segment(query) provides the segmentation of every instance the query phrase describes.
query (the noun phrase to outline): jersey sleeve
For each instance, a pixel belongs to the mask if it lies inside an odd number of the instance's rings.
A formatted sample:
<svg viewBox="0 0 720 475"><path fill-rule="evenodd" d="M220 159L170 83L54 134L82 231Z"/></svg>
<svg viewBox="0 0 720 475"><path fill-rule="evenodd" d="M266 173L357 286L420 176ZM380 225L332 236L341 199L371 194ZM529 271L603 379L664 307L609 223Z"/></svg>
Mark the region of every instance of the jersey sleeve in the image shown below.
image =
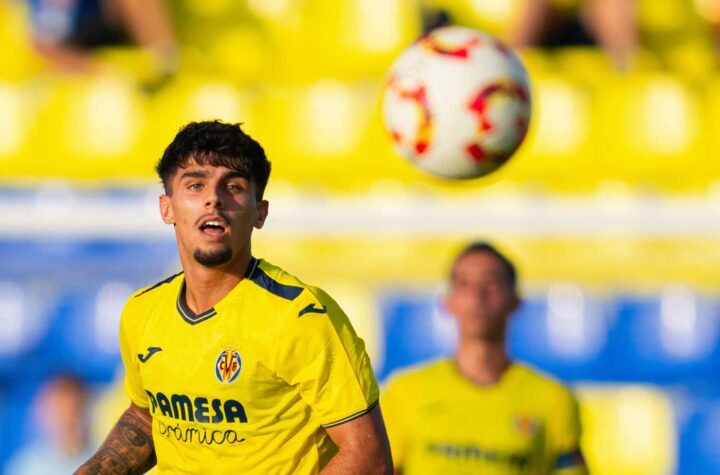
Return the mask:
<svg viewBox="0 0 720 475"><path fill-rule="evenodd" d="M405 463L409 434L407 417L408 415L408 404L410 395L403 388L401 382L395 377L391 377L382 390L380 400L391 449L394 464L396 468L401 468Z"/></svg>
<svg viewBox="0 0 720 475"><path fill-rule="evenodd" d="M132 312L130 305L126 304L120 319L120 329L119 333L121 357L125 371L124 387L132 403L142 408L149 408L149 402L140 377L138 357L137 356L138 352L133 343L135 336L133 330L133 325L131 324Z"/></svg>
<svg viewBox="0 0 720 475"><path fill-rule="evenodd" d="M279 376L292 385L297 387L301 397L310 407L313 413L323 427L328 428L341 424L367 413L378 403L379 389L363 341L355 332L348 318L338 305L326 294L318 289L306 289L298 303L293 307L277 340L275 368Z"/></svg>
<svg viewBox="0 0 720 475"><path fill-rule="evenodd" d="M554 410L549 423L549 442L550 456L553 461L553 473L559 475L583 475L587 474L586 464L580 446L580 437L581 431L580 426L578 404L572 392L565 387L555 399Z"/></svg>

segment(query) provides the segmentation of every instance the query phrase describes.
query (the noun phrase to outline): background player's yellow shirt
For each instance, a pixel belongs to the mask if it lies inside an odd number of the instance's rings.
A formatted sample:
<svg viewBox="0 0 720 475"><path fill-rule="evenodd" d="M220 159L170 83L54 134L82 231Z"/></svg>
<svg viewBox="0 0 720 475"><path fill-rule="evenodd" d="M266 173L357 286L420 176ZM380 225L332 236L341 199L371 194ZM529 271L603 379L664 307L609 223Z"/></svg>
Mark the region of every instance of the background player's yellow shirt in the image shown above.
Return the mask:
<svg viewBox="0 0 720 475"><path fill-rule="evenodd" d="M344 422L367 412L377 403L379 392L364 345L337 304L321 290L306 285L266 261L253 259L244 279L212 309L199 315L191 314L179 297L184 287L184 274L179 274L137 293L128 300L121 319L120 344L126 374L125 387L133 403L150 411L153 417L152 431L160 474L315 473L332 456L334 448L324 428Z"/></svg>
<svg viewBox="0 0 720 475"><path fill-rule="evenodd" d="M449 473L456 474L550 474L585 474L585 468L579 448L579 427L576 403L570 391L559 383L519 364L512 364L495 385L484 387L472 383L459 373L453 361L445 359L392 376L381 397L383 411L396 467L401 467L404 475Z"/></svg>

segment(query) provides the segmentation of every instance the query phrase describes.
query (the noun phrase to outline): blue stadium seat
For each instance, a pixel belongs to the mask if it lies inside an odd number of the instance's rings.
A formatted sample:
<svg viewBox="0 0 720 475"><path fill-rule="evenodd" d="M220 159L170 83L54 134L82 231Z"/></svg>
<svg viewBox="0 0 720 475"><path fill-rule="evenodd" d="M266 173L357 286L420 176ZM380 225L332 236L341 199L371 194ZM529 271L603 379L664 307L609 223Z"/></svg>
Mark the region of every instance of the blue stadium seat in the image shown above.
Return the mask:
<svg viewBox="0 0 720 475"><path fill-rule="evenodd" d="M34 375L34 370L28 372L28 367L35 367L39 362L31 359L30 354L38 345L41 339L47 332L47 327L55 301L55 297L52 285L48 285L40 280L19 278L15 279L0 275L0 384L19 378L23 379Z"/></svg>
<svg viewBox="0 0 720 475"><path fill-rule="evenodd" d="M720 312L717 303L701 297L689 289L682 287L669 287L658 297L622 297L617 300L616 320L610 336L610 359L608 367L612 378L618 381L644 381L662 383L684 382L704 378L709 374L716 374L720 369Z"/></svg>
<svg viewBox="0 0 720 475"><path fill-rule="evenodd" d="M677 475L686 475L720 473L720 452L718 448L720 444L720 387L716 386L690 387L683 388L681 394L675 394L674 401L678 415L678 430L679 434L678 447L679 457Z"/></svg>
<svg viewBox="0 0 720 475"><path fill-rule="evenodd" d="M92 382L109 382L119 362L117 339L117 322L124 301L134 290L160 280L170 273L177 258L175 245L171 242L82 240L66 241L58 239L46 241L3 241L0 246L0 311L0 325L6 319L18 325L3 327L13 331L11 346L7 341L0 349L0 382L20 377L41 380L48 374L59 369L75 372ZM23 314L23 318L13 318L13 309ZM34 370L28 373L25 368L29 362Z"/></svg>
<svg viewBox="0 0 720 475"><path fill-rule="evenodd" d="M385 295L381 300L381 308L383 335L383 349L384 361L377 370L377 377L383 381L393 370L441 356L451 354L455 344L455 331L453 321L443 314L434 295L430 293L414 293L407 292Z"/></svg>
<svg viewBox="0 0 720 475"><path fill-rule="evenodd" d="M42 344L42 351L52 354L52 368L65 370L79 375L88 381L108 384L112 379L115 371L120 364L118 341L118 327L120 315L124 302L136 287L125 282L118 280L101 282L84 289L73 289L64 295L58 307L46 341Z"/></svg>
<svg viewBox="0 0 720 475"><path fill-rule="evenodd" d="M38 386L36 382L19 379L12 386L0 387L0 473L4 473L3 469L13 454L23 445L31 441L34 435L31 429L32 425L28 423L31 417L30 408ZM27 370L32 373L32 368Z"/></svg>
<svg viewBox="0 0 720 475"><path fill-rule="evenodd" d="M601 300L585 293L576 286L569 284L557 284L550 287L547 296L526 299L512 320L509 335L510 351L514 358L527 362L564 380L575 381L599 381L605 378L604 370L605 350L610 319Z"/></svg>

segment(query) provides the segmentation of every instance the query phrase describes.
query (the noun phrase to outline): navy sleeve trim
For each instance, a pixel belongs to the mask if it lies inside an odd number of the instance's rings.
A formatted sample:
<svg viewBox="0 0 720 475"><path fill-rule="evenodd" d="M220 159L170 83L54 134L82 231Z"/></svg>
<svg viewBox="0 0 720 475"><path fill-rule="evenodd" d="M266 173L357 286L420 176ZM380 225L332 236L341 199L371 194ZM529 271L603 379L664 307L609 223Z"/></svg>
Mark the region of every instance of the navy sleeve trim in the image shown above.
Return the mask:
<svg viewBox="0 0 720 475"><path fill-rule="evenodd" d="M138 297L152 290L153 290L162 285L169 283L184 272L181 271L155 284L150 287L147 288L134 296L134 297Z"/></svg>
<svg viewBox="0 0 720 475"><path fill-rule="evenodd" d="M585 464L584 458L580 449L575 449L575 450L568 452L560 454L556 457L555 468L557 470L586 465Z"/></svg>
<svg viewBox="0 0 720 475"><path fill-rule="evenodd" d="M248 278L256 284L275 295L291 301L298 297L305 288L282 284L276 281L270 277L261 269L259 265L255 265Z"/></svg>
<svg viewBox="0 0 720 475"><path fill-rule="evenodd" d="M321 425L324 428L330 428L338 426L360 417L368 413L378 405L379 400L372 403L368 408L349 416L337 421L330 423Z"/></svg>

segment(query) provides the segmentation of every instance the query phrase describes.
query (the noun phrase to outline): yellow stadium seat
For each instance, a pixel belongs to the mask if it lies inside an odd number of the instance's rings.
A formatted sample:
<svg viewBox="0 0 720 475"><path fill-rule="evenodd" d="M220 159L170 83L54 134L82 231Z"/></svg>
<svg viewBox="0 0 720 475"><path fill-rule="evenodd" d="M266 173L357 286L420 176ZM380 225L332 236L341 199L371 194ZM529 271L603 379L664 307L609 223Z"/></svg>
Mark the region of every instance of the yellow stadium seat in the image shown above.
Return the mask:
<svg viewBox="0 0 720 475"><path fill-rule="evenodd" d="M8 82L0 81L0 163L18 156L23 146L28 134L29 120L29 103L25 89L18 84Z"/></svg>
<svg viewBox="0 0 720 475"><path fill-rule="evenodd" d="M198 76L183 75L177 78L149 99L148 115L142 147L142 156L136 157L137 166L151 176L152 166L181 127L191 121L214 120L216 119L231 123L245 123L244 129L252 135L256 125L256 95L250 90L242 90L232 83L226 81L206 79Z"/></svg>
<svg viewBox="0 0 720 475"><path fill-rule="evenodd" d="M535 78L533 82L533 116L529 133L525 143L508 165L507 178L523 181L538 181L554 189L569 191L577 191L585 189L602 175L602 171L598 166L598 146L593 121L593 99L587 88L559 77Z"/></svg>
<svg viewBox="0 0 720 475"><path fill-rule="evenodd" d="M294 104L291 110L294 133L298 133L290 143L296 154L320 158L338 156L346 156L352 153L359 143L369 116L361 110L366 106L368 98L357 87L337 81L326 80L317 82L304 89L300 96L301 100Z"/></svg>
<svg viewBox="0 0 720 475"><path fill-rule="evenodd" d="M29 135L21 154L33 158L17 164L17 175L35 178L42 177L59 177L75 179L93 179L132 176L127 159L138 145L144 122L144 107L142 99L136 88L124 81L109 75L85 79L77 77L56 78L43 84L44 87L35 89L33 103L34 114L29 131Z"/></svg>
<svg viewBox="0 0 720 475"><path fill-rule="evenodd" d="M714 44L710 29L700 14L709 11L702 6L707 3L703 0L640 0L638 4L638 28L643 46L653 52L664 66L672 70L675 74L688 79L701 80L718 66L714 52Z"/></svg>
<svg viewBox="0 0 720 475"><path fill-rule="evenodd" d="M205 18L213 20L218 20L233 14L236 10L236 4L239 3L232 0L186 0L186 7L188 11L193 18Z"/></svg>
<svg viewBox="0 0 720 475"><path fill-rule="evenodd" d="M248 6L263 22L271 48L271 58L284 73L284 77L276 79L296 84L306 83L319 77L327 77L344 80L354 79L383 74L397 54L420 34L420 15L418 2L410 0L352 0L292 2L275 0L269 2L251 1Z"/></svg>
<svg viewBox="0 0 720 475"><path fill-rule="evenodd" d="M63 104L66 109L60 119L64 127L64 143L72 159L81 159L100 160L108 158L124 158L130 154L137 143L143 129L145 116L141 97L133 85L118 78L110 77L100 77L85 84L77 84L77 88L70 93Z"/></svg>
<svg viewBox="0 0 720 475"><path fill-rule="evenodd" d="M605 83L609 76L616 74L614 67L608 55L601 49L597 47L568 47L559 49L553 53L554 60L562 77L569 80L573 80L596 87Z"/></svg>
<svg viewBox="0 0 720 475"><path fill-rule="evenodd" d="M697 172L705 177L710 184L717 186L718 173L717 172L720 166L720 134L716 133L720 128L720 76L716 75L706 84L706 93L704 99L704 113L702 121L704 130L708 131L705 135L705 141L703 145L702 169Z"/></svg>
<svg viewBox="0 0 720 475"><path fill-rule="evenodd" d="M602 139L606 147L605 156L602 161L613 177L639 185L648 185L667 191L687 191L698 184L696 179L703 168L703 160L701 148L703 128L701 121L701 111L696 92L674 77L664 74L635 75L626 80L609 82L604 90L599 91L599 112L597 125L601 128Z"/></svg>
<svg viewBox="0 0 720 475"><path fill-rule="evenodd" d="M0 43L4 52L0 56L0 80L23 80L28 78L42 70L43 66L42 62L35 53L32 47L32 40L27 2L0 2Z"/></svg>
<svg viewBox="0 0 720 475"><path fill-rule="evenodd" d="M641 0L637 2L637 15L639 27L644 31L649 33L654 32L661 32L666 34L683 30L690 21L692 5L686 0Z"/></svg>
<svg viewBox="0 0 720 475"><path fill-rule="evenodd" d="M663 475L674 471L677 461L676 433L673 407L668 397L657 388L645 386L618 386L616 387L585 387L578 390L583 428L583 449L591 473L595 475Z"/></svg>
<svg viewBox="0 0 720 475"><path fill-rule="evenodd" d="M530 77L531 82L538 78L544 77L548 75L552 75L556 69L555 59L554 55L541 48L528 48L517 52Z"/></svg>
<svg viewBox="0 0 720 475"><path fill-rule="evenodd" d="M259 113L257 138L266 146L270 158L274 163L274 173L279 177L295 184L312 183L313 189L327 189L344 190L368 183L368 177L365 173L373 174L373 157L365 156L364 149L367 144L365 140L368 125L373 118L374 106L378 92L376 83L325 80L306 86L276 86L267 90L258 109Z"/></svg>
<svg viewBox="0 0 720 475"><path fill-rule="evenodd" d="M263 33L258 27L251 25L246 25L217 33L214 37L208 51L199 52L199 56L195 64L207 63L210 58L216 69L235 82L250 84L270 80L269 76L273 70L268 59L272 57L266 43Z"/></svg>

